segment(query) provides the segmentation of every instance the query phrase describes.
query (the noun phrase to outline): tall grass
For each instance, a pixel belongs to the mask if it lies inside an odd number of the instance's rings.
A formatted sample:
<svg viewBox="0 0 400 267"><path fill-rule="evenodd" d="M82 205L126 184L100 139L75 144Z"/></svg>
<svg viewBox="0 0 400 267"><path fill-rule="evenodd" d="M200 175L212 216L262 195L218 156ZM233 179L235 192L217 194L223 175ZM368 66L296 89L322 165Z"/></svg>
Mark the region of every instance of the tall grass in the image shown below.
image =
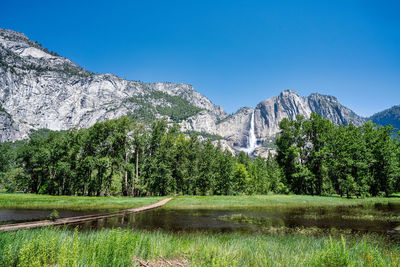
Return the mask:
<svg viewBox="0 0 400 267"><path fill-rule="evenodd" d="M8 194L0 193L0 208L15 209L58 209L81 210L101 210L114 211L118 210L138 207L152 204L163 199L165 197L97 197L75 196L55 196L31 194Z"/></svg>
<svg viewBox="0 0 400 267"><path fill-rule="evenodd" d="M81 232L66 229L46 228L35 230L26 230L0 234L0 266L130 266L139 264L135 259L151 260L164 259L183 259L188 260L190 265L199 266L400 266L400 245L387 240L381 236L366 235L361 237L319 237L296 234L284 235L255 235L190 233L173 234L161 232L149 232L126 230L105 230L93 232Z"/></svg>
<svg viewBox="0 0 400 267"><path fill-rule="evenodd" d="M256 195L246 196L184 196L176 197L165 206L165 208L181 209L194 208L232 209L244 207L248 208L255 207L263 207L268 206L272 207L288 205L302 207L321 206L373 205L376 203L387 204L389 203L400 204L400 197L382 198L349 199L331 196L330 197L292 195ZM57 196L30 194L12 194L0 193L0 208L33 209L59 209L82 210L117 210L148 205L163 199L163 197L97 197L75 196Z"/></svg>
<svg viewBox="0 0 400 267"><path fill-rule="evenodd" d="M339 206L354 206L358 205L367 206L373 205L377 203L385 205L389 203L400 205L400 198L392 197L393 198L375 197L360 199L350 199L333 196L316 196L294 195L272 195L228 196L186 196L176 197L171 201L165 205L165 208L182 209L234 209L244 207L248 208L255 207L279 207L283 206L298 207L316 207Z"/></svg>

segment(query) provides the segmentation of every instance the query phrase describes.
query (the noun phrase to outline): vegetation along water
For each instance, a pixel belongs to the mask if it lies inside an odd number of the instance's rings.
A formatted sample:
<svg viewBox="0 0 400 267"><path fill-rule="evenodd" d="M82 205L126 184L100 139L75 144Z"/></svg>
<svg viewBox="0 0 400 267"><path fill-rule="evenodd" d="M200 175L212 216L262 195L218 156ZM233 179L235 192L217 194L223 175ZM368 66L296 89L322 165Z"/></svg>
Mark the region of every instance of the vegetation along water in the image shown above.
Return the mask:
<svg viewBox="0 0 400 267"><path fill-rule="evenodd" d="M142 263L158 263L163 260L197 266L371 266L398 266L400 254L399 238L389 233L400 225L399 211L400 205L400 198L381 198L351 199L335 197L300 196L294 195L255 195L251 196L189 196L177 197L160 209L123 217L116 217L67 227L49 228L0 233L0 265L9 266L138 266ZM36 201L45 200L50 196L38 195ZM66 201L74 202L73 198L55 196ZM110 203L120 198L108 198ZM344 227L334 222L347 223ZM15 194L16 199L25 195ZM326 222L332 223L324 228Z"/></svg>

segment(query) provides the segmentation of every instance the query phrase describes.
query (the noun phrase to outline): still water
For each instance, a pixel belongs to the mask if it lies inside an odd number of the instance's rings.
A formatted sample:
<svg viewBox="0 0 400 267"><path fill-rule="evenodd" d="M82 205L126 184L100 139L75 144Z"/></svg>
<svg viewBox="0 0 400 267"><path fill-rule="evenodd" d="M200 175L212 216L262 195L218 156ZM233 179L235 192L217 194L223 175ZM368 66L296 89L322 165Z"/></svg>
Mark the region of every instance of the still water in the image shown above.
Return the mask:
<svg viewBox="0 0 400 267"><path fill-rule="evenodd" d="M318 229L322 231L334 229L355 232L391 233L394 229L400 225L400 205L376 205L367 208L359 206L352 207L304 208L277 207L273 208L259 208L228 210L217 210L203 209L187 210L177 209L177 210L162 208L135 214L130 214L102 219L70 226L82 229L127 228L146 230L162 230L172 232L179 232L183 231L190 232L198 231L217 232L258 232L269 231L272 229Z"/></svg>
<svg viewBox="0 0 400 267"><path fill-rule="evenodd" d="M5 224L32 221L48 219L50 214L51 214L52 210L44 210L22 209L0 209L0 225ZM90 215L100 213L99 211L85 211L63 210L57 210L59 214L60 218L76 216Z"/></svg>
<svg viewBox="0 0 400 267"><path fill-rule="evenodd" d="M173 209L161 208L144 212L111 217L72 225L70 227L77 227L82 230L96 230L106 228L127 228L145 230L161 230L171 232L188 232L203 231L220 233L229 232L270 232L274 230L282 230L286 231L302 229L316 229L321 232L334 230L364 233L368 232L399 235L399 231L394 229L400 228L400 204L377 205L369 207L361 206L317 207L301 208L288 206L221 210L205 209ZM0 224L12 223L47 219L52 211L48 210L8 209L0 209ZM86 211L58 210L60 218L96 214L102 211Z"/></svg>

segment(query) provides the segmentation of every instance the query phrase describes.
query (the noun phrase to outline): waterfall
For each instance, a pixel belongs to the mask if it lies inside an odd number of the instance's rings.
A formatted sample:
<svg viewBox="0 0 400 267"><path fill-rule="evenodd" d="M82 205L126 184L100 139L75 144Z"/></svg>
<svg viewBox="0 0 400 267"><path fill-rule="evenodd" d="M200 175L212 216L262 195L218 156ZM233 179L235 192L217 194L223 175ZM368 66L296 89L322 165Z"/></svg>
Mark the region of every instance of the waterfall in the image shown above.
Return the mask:
<svg viewBox="0 0 400 267"><path fill-rule="evenodd" d="M257 140L255 134L255 114L253 109L253 113L251 115L250 124L249 133L247 141L247 147L243 149L242 150L250 155L252 155L254 151L257 146Z"/></svg>

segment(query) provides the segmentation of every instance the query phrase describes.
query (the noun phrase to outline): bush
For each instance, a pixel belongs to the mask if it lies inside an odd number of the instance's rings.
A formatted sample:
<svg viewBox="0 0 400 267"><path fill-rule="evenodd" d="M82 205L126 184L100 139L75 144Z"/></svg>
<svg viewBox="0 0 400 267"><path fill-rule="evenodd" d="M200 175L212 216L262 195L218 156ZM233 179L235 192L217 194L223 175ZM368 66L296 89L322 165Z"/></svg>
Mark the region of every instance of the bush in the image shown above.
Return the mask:
<svg viewBox="0 0 400 267"><path fill-rule="evenodd" d="M58 211L54 209L49 216L49 219L53 221L54 221L60 218Z"/></svg>

